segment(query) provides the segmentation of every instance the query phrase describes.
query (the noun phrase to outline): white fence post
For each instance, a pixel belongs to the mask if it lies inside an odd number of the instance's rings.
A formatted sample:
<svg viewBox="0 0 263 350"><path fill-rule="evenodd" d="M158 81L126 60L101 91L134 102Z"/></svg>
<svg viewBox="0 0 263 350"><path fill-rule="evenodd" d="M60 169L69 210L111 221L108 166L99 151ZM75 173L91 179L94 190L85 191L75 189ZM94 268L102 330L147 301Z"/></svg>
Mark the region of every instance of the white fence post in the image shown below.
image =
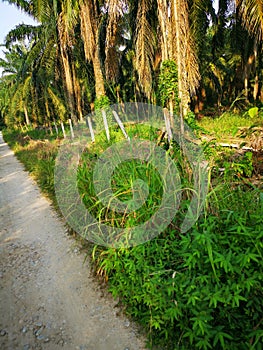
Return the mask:
<svg viewBox="0 0 263 350"><path fill-rule="evenodd" d="M55 121L54 124L54 125L57 136L58 134L58 129Z"/></svg>
<svg viewBox="0 0 263 350"><path fill-rule="evenodd" d="M110 140L110 136L108 124L107 119L106 113L103 109L101 112L102 112L103 120L106 133L107 139L109 142Z"/></svg>
<svg viewBox="0 0 263 350"><path fill-rule="evenodd" d="M69 121L71 136L73 140L74 137L74 133L71 119L67 120Z"/></svg>
<svg viewBox="0 0 263 350"><path fill-rule="evenodd" d="M95 137L92 125L91 119L88 115L87 120L91 136L92 143L93 142L95 142Z"/></svg>
<svg viewBox="0 0 263 350"><path fill-rule="evenodd" d="M64 138L66 138L66 135L64 126L63 122L61 122L61 126Z"/></svg>
<svg viewBox="0 0 263 350"><path fill-rule="evenodd" d="M119 117L116 111L112 111L113 115L114 115L115 119L117 122L122 131L123 134L128 141L130 141L130 139L128 135L125 130L124 126Z"/></svg>
<svg viewBox="0 0 263 350"><path fill-rule="evenodd" d="M164 117L166 130L167 132L168 140L169 144L171 142L173 138L170 122L170 115L169 111L165 108L164 109Z"/></svg>

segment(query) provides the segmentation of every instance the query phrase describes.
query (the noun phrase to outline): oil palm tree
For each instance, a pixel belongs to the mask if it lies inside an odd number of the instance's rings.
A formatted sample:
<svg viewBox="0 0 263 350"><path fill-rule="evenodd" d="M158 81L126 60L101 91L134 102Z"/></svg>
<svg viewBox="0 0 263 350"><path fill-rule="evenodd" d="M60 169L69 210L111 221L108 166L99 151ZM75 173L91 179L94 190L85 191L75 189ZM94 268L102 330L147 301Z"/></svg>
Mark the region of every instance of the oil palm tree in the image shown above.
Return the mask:
<svg viewBox="0 0 263 350"><path fill-rule="evenodd" d="M79 4L79 13L81 29L81 35L83 40L85 56L87 61L91 62L93 66L95 83L95 91L97 100L106 94L105 89L104 78L101 64L100 51L100 33L101 19L100 6L96 0L82 0Z"/></svg>
<svg viewBox="0 0 263 350"><path fill-rule="evenodd" d="M263 29L263 4L261 0L236 0L236 4L237 12L241 19L243 25L248 31L253 38L253 47L250 53L244 66L245 68L244 76L245 94L248 99L248 88L250 73L254 68L255 74L255 79L253 95L255 101L259 93L259 72L260 62L259 58L261 57L262 51Z"/></svg>
<svg viewBox="0 0 263 350"><path fill-rule="evenodd" d="M248 30L255 38L258 44L262 39L263 41L263 4L261 0L236 0L236 6L241 17L242 21L244 25Z"/></svg>
<svg viewBox="0 0 263 350"><path fill-rule="evenodd" d="M30 76L27 72L23 73L23 67L25 63L28 49L23 43L16 44L6 49L5 54L5 59L0 59L0 65L3 69L1 80L1 89L4 96L2 103L1 109L8 125L9 124L15 122L17 116L19 115L19 120L22 121L21 117L23 113L27 125L30 125L30 121L28 111L28 107L30 99L29 87L30 81Z"/></svg>

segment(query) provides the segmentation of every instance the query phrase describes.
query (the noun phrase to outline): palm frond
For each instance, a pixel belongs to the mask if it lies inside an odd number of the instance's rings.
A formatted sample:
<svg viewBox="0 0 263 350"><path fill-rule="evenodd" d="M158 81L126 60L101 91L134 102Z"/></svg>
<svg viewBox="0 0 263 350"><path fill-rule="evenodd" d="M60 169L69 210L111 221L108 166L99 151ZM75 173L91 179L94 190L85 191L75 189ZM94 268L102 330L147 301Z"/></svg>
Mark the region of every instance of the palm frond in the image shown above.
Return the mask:
<svg viewBox="0 0 263 350"><path fill-rule="evenodd" d="M254 35L258 41L262 40L263 38L263 1L261 0L236 0L237 9L242 19L242 21L244 25L252 35Z"/></svg>
<svg viewBox="0 0 263 350"><path fill-rule="evenodd" d="M152 90L152 83L153 77L152 77L155 46L155 36L152 28L148 20L147 14L151 8L152 4L152 0L141 0L138 4L138 9L136 21L137 23L136 27L135 40L135 68L138 74L140 84L142 89L148 98L150 98Z"/></svg>
<svg viewBox="0 0 263 350"><path fill-rule="evenodd" d="M33 13L37 20L42 23L48 23L54 14L53 11L53 2L49 0L34 0L33 5Z"/></svg>
<svg viewBox="0 0 263 350"><path fill-rule="evenodd" d="M49 94L49 95L54 106L57 112L60 119L61 120L63 121L65 117L66 113L66 109L64 104L57 94L56 94L49 86L47 90Z"/></svg>
<svg viewBox="0 0 263 350"><path fill-rule="evenodd" d="M32 15L33 15L33 8L32 3L26 0L2 0L3 2L7 2L14 5L20 9L26 12L27 14Z"/></svg>
<svg viewBox="0 0 263 350"><path fill-rule="evenodd" d="M24 24L19 24L21 25L18 25L7 34L5 38L5 44L8 48L13 42L19 41L27 39L30 41L37 38L38 35L41 30L41 25L37 26L28 25Z"/></svg>

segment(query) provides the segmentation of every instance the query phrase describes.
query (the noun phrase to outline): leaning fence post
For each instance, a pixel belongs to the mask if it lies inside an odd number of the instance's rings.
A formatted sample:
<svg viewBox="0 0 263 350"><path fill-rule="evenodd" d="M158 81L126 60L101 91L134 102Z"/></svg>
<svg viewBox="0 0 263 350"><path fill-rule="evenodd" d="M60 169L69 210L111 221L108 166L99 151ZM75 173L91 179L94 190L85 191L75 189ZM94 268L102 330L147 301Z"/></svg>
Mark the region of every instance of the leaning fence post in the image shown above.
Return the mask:
<svg viewBox="0 0 263 350"><path fill-rule="evenodd" d="M114 115L115 119L117 122L122 131L123 134L128 141L130 141L130 138L126 132L123 124L118 115L116 111L112 111L113 115Z"/></svg>
<svg viewBox="0 0 263 350"><path fill-rule="evenodd" d="M71 136L73 140L74 137L74 133L71 119L67 120L69 121Z"/></svg>
<svg viewBox="0 0 263 350"><path fill-rule="evenodd" d="M107 119L106 113L103 109L101 112L102 112L103 120L106 133L107 139L109 142L110 140L110 136L108 124Z"/></svg>
<svg viewBox="0 0 263 350"><path fill-rule="evenodd" d="M61 122L61 126L64 138L66 138L66 135L64 126L63 122Z"/></svg>

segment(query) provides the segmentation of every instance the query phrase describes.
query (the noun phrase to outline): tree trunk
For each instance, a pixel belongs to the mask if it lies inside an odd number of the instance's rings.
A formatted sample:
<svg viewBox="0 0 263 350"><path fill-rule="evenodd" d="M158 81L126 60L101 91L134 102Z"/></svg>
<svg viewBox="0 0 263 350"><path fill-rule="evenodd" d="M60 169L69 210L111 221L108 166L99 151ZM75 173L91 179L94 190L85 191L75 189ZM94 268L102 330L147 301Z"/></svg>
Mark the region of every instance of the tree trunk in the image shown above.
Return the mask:
<svg viewBox="0 0 263 350"><path fill-rule="evenodd" d="M255 65L255 81L254 85L253 94L254 101L258 100L257 99L258 94L259 90L259 77L258 66L257 61L258 63L258 57L257 46L255 43L254 48Z"/></svg>
<svg viewBox="0 0 263 350"><path fill-rule="evenodd" d="M59 44L62 62L64 70L65 82L66 89L67 91L68 101L70 116L74 124L77 124L77 118L75 112L74 90L74 88L72 78L71 69L69 61L69 57L67 51L69 45L68 42L68 35L66 27L61 17L60 16L58 23Z"/></svg>
<svg viewBox="0 0 263 350"><path fill-rule="evenodd" d="M245 96L248 102L249 94L249 79L251 74L251 70L256 61L255 62L255 57L256 59L255 52L257 55L257 43L255 39L254 43L254 47L253 54L252 54L249 56L244 68L244 82Z"/></svg>
<svg viewBox="0 0 263 350"><path fill-rule="evenodd" d="M105 91L104 80L101 67L99 53L99 49L98 45L97 45L93 59L93 65L95 80L95 86L96 98L101 98L99 97L105 96Z"/></svg>
<svg viewBox="0 0 263 350"><path fill-rule="evenodd" d="M182 64L182 59L183 51L184 47L181 46L181 32L179 15L180 13L180 0L174 0L174 18L175 22L176 40L176 58L178 74L178 88L179 106L179 110L181 122L181 130L183 133L183 121L184 111L186 108L185 103L187 106L188 102L184 98L183 86L184 82L183 83Z"/></svg>
<svg viewBox="0 0 263 350"><path fill-rule="evenodd" d="M65 78L66 90L67 88L68 103L70 111L70 115L72 120L74 124L77 124L77 119L75 114L75 110L74 95L72 79L70 69L70 65L69 63L67 54L65 53L63 49L61 49L61 53L63 66L64 70Z"/></svg>
<svg viewBox="0 0 263 350"><path fill-rule="evenodd" d="M256 73L254 86L253 95L254 101L258 100L257 99L258 94L259 90L259 78L258 73Z"/></svg>
<svg viewBox="0 0 263 350"><path fill-rule="evenodd" d="M105 88L102 70L101 68L99 50L99 17L96 11L96 7L91 0L86 0L85 2L80 5L81 34L84 43L84 47L85 57L87 61L91 61L93 65L95 81L95 87L96 97L99 98L102 96L105 96Z"/></svg>
<svg viewBox="0 0 263 350"><path fill-rule="evenodd" d="M168 27L170 23L169 22L168 14L167 1L165 0L157 0L158 12L159 21L161 30L162 38L161 36L162 44L162 61L168 60L169 58L168 43L169 37L169 33L170 31Z"/></svg>
<svg viewBox="0 0 263 350"><path fill-rule="evenodd" d="M81 100L81 90L78 78L77 79L75 68L73 63L72 65L72 73L73 77L74 89L75 97L76 107L78 114L79 120L83 121L82 105Z"/></svg>

